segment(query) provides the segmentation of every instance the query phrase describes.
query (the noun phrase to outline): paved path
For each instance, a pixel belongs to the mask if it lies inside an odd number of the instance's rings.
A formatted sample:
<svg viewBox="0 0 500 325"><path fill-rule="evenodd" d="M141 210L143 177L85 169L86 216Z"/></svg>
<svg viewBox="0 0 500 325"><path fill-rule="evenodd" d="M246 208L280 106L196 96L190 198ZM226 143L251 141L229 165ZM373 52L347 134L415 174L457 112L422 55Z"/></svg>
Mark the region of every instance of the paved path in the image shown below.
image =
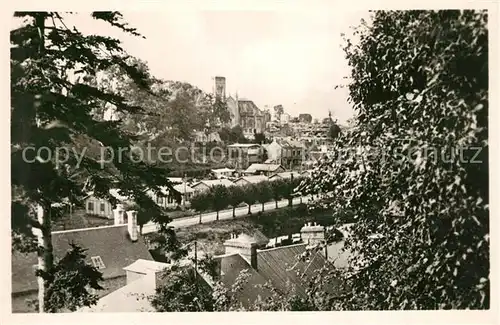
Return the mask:
<svg viewBox="0 0 500 325"><path fill-rule="evenodd" d="M178 228L195 225L200 223L200 215L195 216L185 217L176 219L169 223L169 225ZM152 233L158 231L158 226L153 223L146 223L142 229L142 234ZM219 211L219 220L227 220L233 218L233 210L230 209ZM212 212L208 213L202 214L201 218L202 218L201 222L206 223L216 221L216 212ZM235 217L248 216L248 206L245 206L235 209ZM264 204L264 211L276 210L276 203L273 201ZM251 207L251 213L256 213L262 211L262 204L256 204ZM288 200L278 201L278 208L282 208L288 206ZM293 198L293 205L300 204L301 198ZM311 198L302 196L302 203L307 203Z"/></svg>

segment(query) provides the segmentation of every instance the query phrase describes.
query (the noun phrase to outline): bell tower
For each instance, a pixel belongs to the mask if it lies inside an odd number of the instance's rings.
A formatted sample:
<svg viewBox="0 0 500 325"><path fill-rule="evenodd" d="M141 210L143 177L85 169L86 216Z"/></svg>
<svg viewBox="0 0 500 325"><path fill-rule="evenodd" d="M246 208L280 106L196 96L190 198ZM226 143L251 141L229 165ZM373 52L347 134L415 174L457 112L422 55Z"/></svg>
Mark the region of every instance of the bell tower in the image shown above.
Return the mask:
<svg viewBox="0 0 500 325"><path fill-rule="evenodd" d="M220 99L225 100L226 98L226 81L225 77L219 76L217 76L213 79L215 79L215 88L214 86L215 93L215 97Z"/></svg>

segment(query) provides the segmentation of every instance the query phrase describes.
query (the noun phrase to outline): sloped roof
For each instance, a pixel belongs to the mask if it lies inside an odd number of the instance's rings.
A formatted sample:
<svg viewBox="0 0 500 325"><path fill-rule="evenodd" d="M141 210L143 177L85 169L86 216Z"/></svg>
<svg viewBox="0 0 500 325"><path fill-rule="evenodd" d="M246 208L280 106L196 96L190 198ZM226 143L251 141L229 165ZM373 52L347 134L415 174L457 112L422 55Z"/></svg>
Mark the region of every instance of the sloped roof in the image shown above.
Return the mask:
<svg viewBox="0 0 500 325"><path fill-rule="evenodd" d="M227 179L217 179L215 180L203 180L197 183L192 185L191 187L194 189L200 185L201 184L205 184L205 185L210 187L218 185L222 185L227 187L232 186L235 184L231 181Z"/></svg>
<svg viewBox="0 0 500 325"><path fill-rule="evenodd" d="M291 179L293 173L294 178L295 177L301 176L301 173L297 172L281 172L283 173L278 173L273 175L269 177L270 179L273 178L278 178L287 179Z"/></svg>
<svg viewBox="0 0 500 325"><path fill-rule="evenodd" d="M99 299L95 306L88 307L84 307L77 310L77 312L155 312L156 310L150 304L148 297L155 294L155 286L152 285L152 281L145 276L138 279Z"/></svg>
<svg viewBox="0 0 500 325"><path fill-rule="evenodd" d="M191 193L195 191L195 190L186 183L181 183L183 184L174 185L173 188L176 191L182 194L185 192L186 193Z"/></svg>
<svg viewBox="0 0 500 325"><path fill-rule="evenodd" d="M238 299L244 304L254 302L260 294L263 299L269 294L268 290L259 286L268 282L280 292L288 292L291 288L289 285L293 286L298 294L305 295L305 286L306 280L311 278L318 269L322 268L325 264L326 260L322 254L318 252L312 254L308 261L300 261L299 256L305 252L306 244L301 244L285 246L271 249L261 250L257 250L257 269L253 269L245 259L239 254L229 254L213 257L220 262L221 281L226 285L230 287L234 283L239 274L244 270L250 273L249 277L243 288L242 292L238 295ZM231 240L238 240L238 238L234 238Z"/></svg>
<svg viewBox="0 0 500 325"><path fill-rule="evenodd" d="M215 256L213 260L218 261L220 269L220 280L226 287L230 288L235 282L242 271L248 272L249 276L243 286L241 291L237 292L235 298L245 306L249 306L259 298L257 297L266 298L270 293L265 288L259 288L259 286L263 286L267 281L259 272L252 268L242 256L236 253L232 254L219 256Z"/></svg>
<svg viewBox="0 0 500 325"><path fill-rule="evenodd" d="M124 267L131 264L138 259L153 260L146 245L140 235L137 242L130 241L126 224L115 226L109 226L53 232L52 239L54 254L55 258L62 258L70 248L70 243L75 243L86 249L87 262L91 263L91 256L100 256L106 268L100 270L103 274L104 279L125 275ZM38 289L35 273L35 264L37 264L37 257L35 253L25 254L15 251L12 254L12 292L15 293Z"/></svg>
<svg viewBox="0 0 500 325"><path fill-rule="evenodd" d="M324 257L319 253L315 253L311 256L309 261L303 261L299 260L299 256L305 252L306 244L297 244L265 250L259 250L257 254L257 267L258 271L265 279L269 279L275 288L282 292L289 291L288 282L296 288L298 294L305 294L305 288L304 286L305 280L310 278L314 275L316 271L324 266L326 261Z"/></svg>
<svg viewBox="0 0 500 325"><path fill-rule="evenodd" d="M256 229L251 233L251 234L253 238L258 245L264 245L268 243L269 242L269 238L263 234L260 230Z"/></svg>
<svg viewBox="0 0 500 325"><path fill-rule="evenodd" d="M272 172L278 170L280 167L284 169L281 165L277 164L262 164L257 163L250 165L245 172L247 173L251 173L259 171L268 171Z"/></svg>
<svg viewBox="0 0 500 325"><path fill-rule="evenodd" d="M243 180L249 183L254 184L259 183L263 181L267 181L268 179L268 177L264 175L253 175L249 176L244 176L237 179L234 181L237 182Z"/></svg>
<svg viewBox="0 0 500 325"><path fill-rule="evenodd" d="M131 264L125 267L124 268L125 271L130 271L138 273L158 272L170 266L170 264L159 262L153 260L149 260L139 259L138 260Z"/></svg>
<svg viewBox="0 0 500 325"><path fill-rule="evenodd" d="M260 147L261 145L254 143L245 143L243 144L239 143L235 143L230 145L229 145L226 147L237 148L243 148L256 147L254 146Z"/></svg>
<svg viewBox="0 0 500 325"><path fill-rule="evenodd" d="M221 173L230 172L234 172L235 170L236 169L224 168L221 168L217 169L212 169L211 171L215 173Z"/></svg>

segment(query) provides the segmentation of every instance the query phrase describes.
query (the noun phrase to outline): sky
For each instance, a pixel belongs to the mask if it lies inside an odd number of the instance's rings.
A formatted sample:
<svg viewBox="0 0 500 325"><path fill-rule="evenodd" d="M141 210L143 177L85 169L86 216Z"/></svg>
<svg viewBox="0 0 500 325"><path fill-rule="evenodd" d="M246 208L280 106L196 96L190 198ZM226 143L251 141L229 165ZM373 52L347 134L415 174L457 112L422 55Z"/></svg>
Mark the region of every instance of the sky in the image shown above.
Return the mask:
<svg viewBox="0 0 500 325"><path fill-rule="evenodd" d="M239 97L252 100L262 109L281 104L287 113L296 116L301 113L308 113L319 119L327 117L330 109L333 117L343 123L354 114L347 100L347 89L334 89L336 85L346 83L344 77L349 75L349 69L341 47L343 43L341 33L349 34L351 25L358 25L361 19L369 17L367 11L359 11L333 7L326 11L324 7L310 10L196 10L185 8L176 8L172 10L146 11L122 11L125 20L147 38L132 37L102 22L93 20L85 13L67 16L66 23L75 24L81 32L113 36L121 40L127 52L147 62L153 75L162 79L185 81L211 93L213 89L213 76L222 76L226 77L226 95L233 95L238 92Z"/></svg>

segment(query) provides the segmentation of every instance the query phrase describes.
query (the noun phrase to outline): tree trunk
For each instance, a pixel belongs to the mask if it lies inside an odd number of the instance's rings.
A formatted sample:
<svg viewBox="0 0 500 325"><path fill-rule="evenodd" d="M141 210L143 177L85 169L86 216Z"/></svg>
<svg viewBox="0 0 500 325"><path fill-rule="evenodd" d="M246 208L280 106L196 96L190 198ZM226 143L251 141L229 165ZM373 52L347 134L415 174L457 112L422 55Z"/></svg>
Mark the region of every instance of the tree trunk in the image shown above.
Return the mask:
<svg viewBox="0 0 500 325"><path fill-rule="evenodd" d="M248 208L248 215L252 214L251 213L251 206L249 203Z"/></svg>
<svg viewBox="0 0 500 325"><path fill-rule="evenodd" d="M199 217L199 224L202 224L202 212L200 212Z"/></svg>
<svg viewBox="0 0 500 325"><path fill-rule="evenodd" d="M233 218L237 217L235 215L235 206L233 206Z"/></svg>
<svg viewBox="0 0 500 325"><path fill-rule="evenodd" d="M53 269L53 251L51 233L51 206L49 202L48 206L37 205L37 217L40 228L38 234L38 247L37 251L38 259L38 268L41 272L48 273ZM35 26L38 31L39 40L38 57L41 58L44 56L45 48L45 26L46 12L40 12L35 19ZM49 280L45 279L38 275L38 295L39 313L46 313L45 297L49 284ZM35 125L38 125L38 109L41 103L41 94L35 94L34 99L34 103Z"/></svg>
<svg viewBox="0 0 500 325"><path fill-rule="evenodd" d="M275 203L275 208L278 209L278 200L276 200Z"/></svg>
<svg viewBox="0 0 500 325"><path fill-rule="evenodd" d="M264 204L266 203L262 203L262 211L263 213L265 209Z"/></svg>
<svg viewBox="0 0 500 325"><path fill-rule="evenodd" d="M38 245L38 249L37 253L38 257L38 270L45 273L50 272L53 267L53 250L51 236L51 227L50 208L45 210L43 206L39 205L37 207L37 220L41 227L37 232ZM45 301L45 297L49 284L49 280L44 279L40 276L37 277L38 283L38 295L39 313L46 313Z"/></svg>
<svg viewBox="0 0 500 325"><path fill-rule="evenodd" d="M219 218L219 210L217 210L216 213L216 219L218 222Z"/></svg>
<svg viewBox="0 0 500 325"><path fill-rule="evenodd" d="M290 207L293 206L293 197L289 197L288 200L288 204Z"/></svg>

